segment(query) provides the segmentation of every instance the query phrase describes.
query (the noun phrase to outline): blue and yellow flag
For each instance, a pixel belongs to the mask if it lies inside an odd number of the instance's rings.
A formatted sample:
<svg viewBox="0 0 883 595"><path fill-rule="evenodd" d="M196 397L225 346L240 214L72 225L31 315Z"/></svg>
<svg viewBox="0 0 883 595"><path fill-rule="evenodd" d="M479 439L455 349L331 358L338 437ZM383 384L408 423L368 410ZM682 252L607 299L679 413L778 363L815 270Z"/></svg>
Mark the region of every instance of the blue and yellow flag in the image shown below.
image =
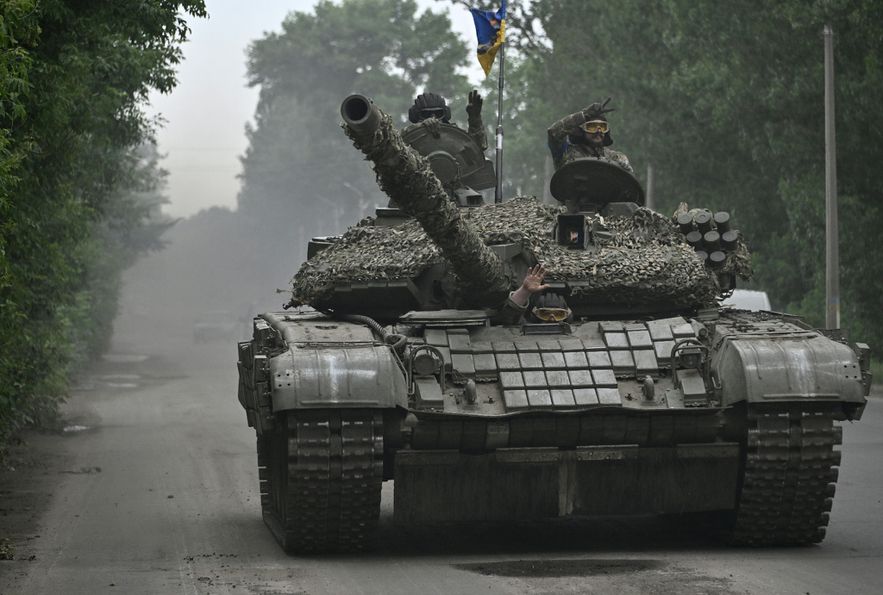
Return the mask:
<svg viewBox="0 0 883 595"><path fill-rule="evenodd" d="M474 8L470 9L475 25L478 42L477 57L486 75L490 72L497 53L504 41L506 12L506 0L502 0L500 9L496 12L479 10Z"/></svg>

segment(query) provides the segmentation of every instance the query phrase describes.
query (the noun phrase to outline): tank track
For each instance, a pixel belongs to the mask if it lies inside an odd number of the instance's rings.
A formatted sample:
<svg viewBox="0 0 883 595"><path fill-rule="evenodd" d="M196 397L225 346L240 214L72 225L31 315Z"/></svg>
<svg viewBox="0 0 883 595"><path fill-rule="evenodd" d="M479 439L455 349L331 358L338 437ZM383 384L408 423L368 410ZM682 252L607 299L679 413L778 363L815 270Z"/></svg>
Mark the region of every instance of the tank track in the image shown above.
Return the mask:
<svg viewBox="0 0 883 595"><path fill-rule="evenodd" d="M258 464L263 518L279 543L287 552L318 553L360 551L371 547L379 515L381 486L383 475L383 421L381 413L371 410L344 410L340 411L290 411L277 414L275 431L258 439Z"/></svg>
<svg viewBox="0 0 883 595"><path fill-rule="evenodd" d="M730 541L735 544L757 546L784 545L801 545L821 542L824 538L833 500L841 452L837 449L842 441L842 428L834 424L833 410L809 410L798 407L772 410L748 407L748 429L741 497L731 526Z"/></svg>

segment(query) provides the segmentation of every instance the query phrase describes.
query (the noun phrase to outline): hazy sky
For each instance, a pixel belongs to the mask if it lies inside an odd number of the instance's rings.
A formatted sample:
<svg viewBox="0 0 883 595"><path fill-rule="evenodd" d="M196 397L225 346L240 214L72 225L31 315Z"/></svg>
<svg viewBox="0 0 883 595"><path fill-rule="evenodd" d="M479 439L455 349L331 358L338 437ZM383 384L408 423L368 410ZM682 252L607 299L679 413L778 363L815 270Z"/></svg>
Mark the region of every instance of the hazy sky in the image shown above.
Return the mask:
<svg viewBox="0 0 883 595"><path fill-rule="evenodd" d="M238 158L246 149L245 123L251 119L257 102L257 90L246 87L245 50L250 41L269 31L278 31L285 16L292 11L310 11L316 0L206 0L209 19L191 19L192 35L183 48L185 60L179 67L179 84L171 95L152 94L151 111L160 113L166 121L158 136L160 151L167 156L162 164L169 172L168 196L171 202L164 210L175 217L188 216L211 206L235 207L241 168ZM444 0L417 0L419 7L449 12L454 28L470 47L474 47L474 27L468 10ZM472 58L467 76L475 82L484 76L476 60Z"/></svg>

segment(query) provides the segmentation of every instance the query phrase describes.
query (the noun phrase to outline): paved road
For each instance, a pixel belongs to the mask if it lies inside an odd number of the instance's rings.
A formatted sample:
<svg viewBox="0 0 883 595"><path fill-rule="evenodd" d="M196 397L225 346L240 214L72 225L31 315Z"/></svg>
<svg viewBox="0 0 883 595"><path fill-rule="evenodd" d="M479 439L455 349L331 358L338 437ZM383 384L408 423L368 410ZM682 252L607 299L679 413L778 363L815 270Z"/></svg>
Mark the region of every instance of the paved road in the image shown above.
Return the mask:
<svg viewBox="0 0 883 595"><path fill-rule="evenodd" d="M862 422L845 426L844 461L827 540L820 546L791 549L732 549L719 544L699 527L664 519L636 519L496 527L479 526L408 529L391 524L392 484L384 485L380 551L368 555L303 558L285 556L260 520L253 435L235 398L234 349L228 344L193 346L184 339L163 342L146 330L123 326L112 356L83 381L65 410L68 433L40 438L36 446L53 457L43 477L33 488L35 501L41 490L54 485L54 494L29 538L16 541L16 560L0 562L0 593L177 593L194 594L217 593L404 593L860 593L883 592L883 474L883 399L873 398Z"/></svg>

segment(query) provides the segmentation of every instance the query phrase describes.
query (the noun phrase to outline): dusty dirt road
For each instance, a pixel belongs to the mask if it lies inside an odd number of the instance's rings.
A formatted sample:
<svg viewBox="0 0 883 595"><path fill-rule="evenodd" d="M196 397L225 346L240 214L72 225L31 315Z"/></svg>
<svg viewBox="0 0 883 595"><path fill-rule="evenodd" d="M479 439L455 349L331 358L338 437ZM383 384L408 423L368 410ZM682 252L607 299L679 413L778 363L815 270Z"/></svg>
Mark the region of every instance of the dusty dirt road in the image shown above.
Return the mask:
<svg viewBox="0 0 883 595"><path fill-rule="evenodd" d="M392 484L384 485L380 550L367 555L301 558L284 555L260 519L253 434L236 399L233 343L192 344L187 328L175 338L159 326L146 326L133 317L120 321L113 354L84 377L64 409L66 432L30 436L18 471L0 471L0 540L15 559L0 561L0 594L326 593L694 593L883 593L883 401L878 391L861 422L845 426L843 464L828 537L821 546L787 549L731 549L716 541L702 526L666 519L639 519L496 526L404 528L391 523Z"/></svg>

